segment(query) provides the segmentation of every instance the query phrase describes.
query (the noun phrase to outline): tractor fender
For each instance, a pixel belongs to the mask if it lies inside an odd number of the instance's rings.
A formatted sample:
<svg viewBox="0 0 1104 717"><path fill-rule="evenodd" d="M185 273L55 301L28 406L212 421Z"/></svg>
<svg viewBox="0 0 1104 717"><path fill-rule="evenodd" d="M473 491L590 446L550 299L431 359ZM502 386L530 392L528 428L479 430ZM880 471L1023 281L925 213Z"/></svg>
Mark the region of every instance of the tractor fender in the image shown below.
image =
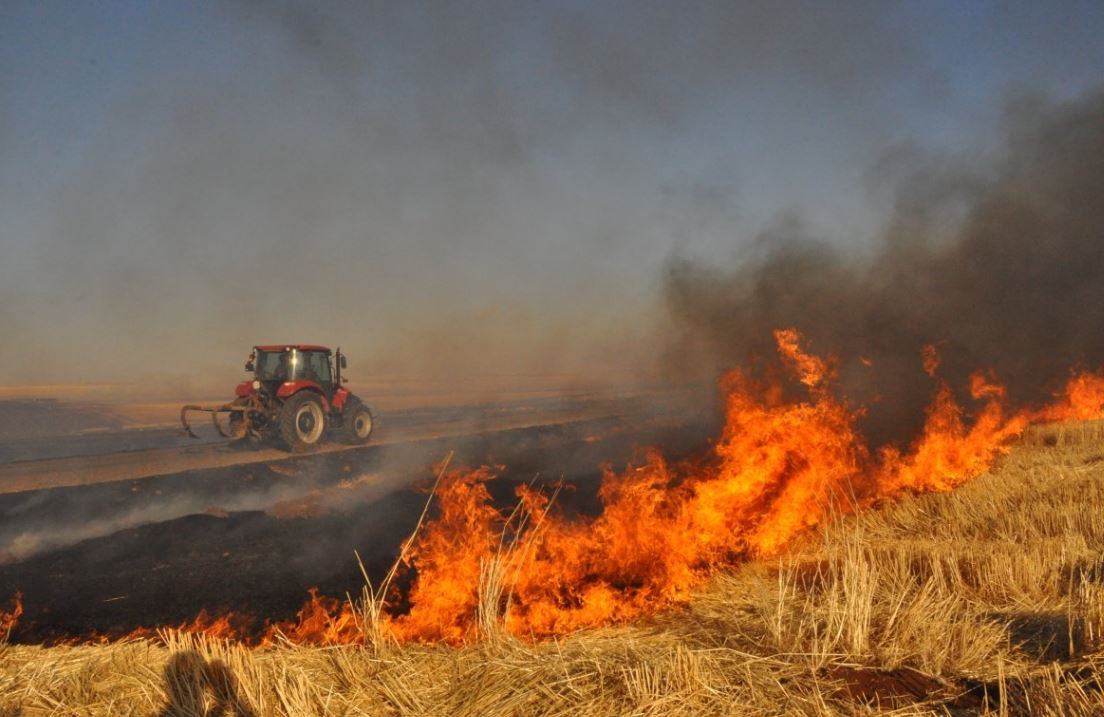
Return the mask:
<svg viewBox="0 0 1104 717"><path fill-rule="evenodd" d="M276 394L278 398L285 401L301 391L306 390L316 393L320 399L326 412L330 412L330 406L325 396L323 389L317 382L308 380L298 380L285 382L279 386Z"/></svg>
<svg viewBox="0 0 1104 717"><path fill-rule="evenodd" d="M339 412L343 411L346 403L352 394L346 388L339 388L334 394L332 404L333 410Z"/></svg>
<svg viewBox="0 0 1104 717"><path fill-rule="evenodd" d="M251 381L241 381L235 388L235 395L240 398L246 398L251 394L253 390Z"/></svg>

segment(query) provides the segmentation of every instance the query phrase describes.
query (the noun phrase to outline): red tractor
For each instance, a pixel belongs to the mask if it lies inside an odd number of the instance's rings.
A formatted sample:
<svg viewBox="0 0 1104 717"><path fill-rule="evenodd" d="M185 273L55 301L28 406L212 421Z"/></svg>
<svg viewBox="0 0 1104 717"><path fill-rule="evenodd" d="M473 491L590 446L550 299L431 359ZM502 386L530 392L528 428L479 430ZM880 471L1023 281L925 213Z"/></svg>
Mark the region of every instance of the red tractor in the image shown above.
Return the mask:
<svg viewBox="0 0 1104 717"><path fill-rule="evenodd" d="M373 418L369 409L360 399L344 388L341 372L346 366L346 359L339 349L335 352L323 346L305 344L289 345L256 345L244 367L253 374L253 380L238 383L235 400L218 407L184 406L181 411L181 421L187 435L196 438L185 417L188 411L211 412L213 425L221 436L235 439L276 440L295 453L318 449L328 432L336 432L347 443L362 444L367 442L373 427ZM219 413L228 413L228 434L220 424Z"/></svg>

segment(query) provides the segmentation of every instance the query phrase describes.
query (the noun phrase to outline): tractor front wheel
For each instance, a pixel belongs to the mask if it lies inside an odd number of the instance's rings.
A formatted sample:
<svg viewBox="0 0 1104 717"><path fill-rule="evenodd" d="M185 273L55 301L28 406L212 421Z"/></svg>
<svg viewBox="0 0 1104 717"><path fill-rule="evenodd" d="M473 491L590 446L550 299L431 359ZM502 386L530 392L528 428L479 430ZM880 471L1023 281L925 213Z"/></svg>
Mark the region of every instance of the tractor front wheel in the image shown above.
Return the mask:
<svg viewBox="0 0 1104 717"><path fill-rule="evenodd" d="M343 425L343 431L345 442L353 444L363 444L368 441L374 425L373 417L368 407L358 400L353 399L348 402L344 408Z"/></svg>
<svg viewBox="0 0 1104 717"><path fill-rule="evenodd" d="M320 446L326 427L325 413L320 398L308 391L301 391L286 401L281 408L278 419L280 437L292 452L305 452L315 450Z"/></svg>

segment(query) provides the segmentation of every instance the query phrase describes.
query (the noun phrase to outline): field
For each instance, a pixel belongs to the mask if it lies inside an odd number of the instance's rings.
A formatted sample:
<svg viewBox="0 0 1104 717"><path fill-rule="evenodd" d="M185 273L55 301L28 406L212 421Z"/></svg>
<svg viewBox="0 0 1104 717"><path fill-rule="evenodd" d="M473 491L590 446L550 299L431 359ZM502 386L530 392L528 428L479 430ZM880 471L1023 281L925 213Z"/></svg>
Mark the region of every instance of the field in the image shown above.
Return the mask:
<svg viewBox="0 0 1104 717"><path fill-rule="evenodd" d="M715 577L686 606L637 624L581 632L556 640L532 643L509 637L486 615L482 642L459 648L379 642L357 647L301 647L283 643L256 650L195 635L165 632L162 641L50 648L12 644L0 649L0 715L305 715L394 714L398 715L951 714L1100 714L1104 709L1104 635L1104 433L1100 423L1035 428L987 474L950 493L911 496L837 521L800 541L777 560L747 563Z"/></svg>

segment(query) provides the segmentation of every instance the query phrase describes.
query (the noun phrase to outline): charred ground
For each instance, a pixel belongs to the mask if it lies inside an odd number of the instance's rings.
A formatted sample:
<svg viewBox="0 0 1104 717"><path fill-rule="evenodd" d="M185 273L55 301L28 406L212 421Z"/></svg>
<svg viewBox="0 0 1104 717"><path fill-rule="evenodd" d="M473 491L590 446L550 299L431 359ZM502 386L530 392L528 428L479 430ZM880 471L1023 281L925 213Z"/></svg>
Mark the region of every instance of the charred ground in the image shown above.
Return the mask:
<svg viewBox="0 0 1104 717"><path fill-rule="evenodd" d="M3 543L15 550L34 551L30 543L44 535L75 535L97 522L105 534L8 560L0 569L0 596L21 592L27 610L11 639L26 643L53 642L99 635L121 635L137 628L186 623L204 609L211 614L233 612L257 624L293 619L312 588L336 597L358 592L363 582L353 551L359 553L372 580L380 579L395 559L401 542L413 529L427 497L422 489L432 483L433 464L451 454L453 464L509 466L489 487L498 506L512 505L518 484L564 480L573 487L560 493L557 503L564 512L596 512L600 465L630 462L644 445L660 445L672 457L701 451L710 430L700 422L675 426L652 417L647 425L624 418L610 418L479 434L463 438L373 446L335 453L134 480L0 495Z"/></svg>

